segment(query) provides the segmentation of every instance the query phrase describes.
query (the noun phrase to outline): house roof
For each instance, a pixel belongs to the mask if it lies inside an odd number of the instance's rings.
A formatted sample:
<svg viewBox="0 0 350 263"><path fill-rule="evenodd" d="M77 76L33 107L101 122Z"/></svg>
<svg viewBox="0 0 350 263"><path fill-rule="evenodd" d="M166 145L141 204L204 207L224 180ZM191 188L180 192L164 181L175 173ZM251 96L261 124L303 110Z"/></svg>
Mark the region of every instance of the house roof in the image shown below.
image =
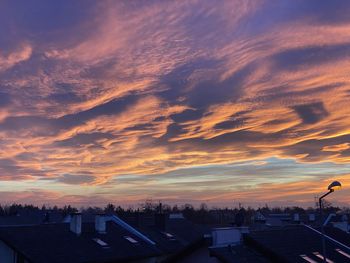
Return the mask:
<svg viewBox="0 0 350 263"><path fill-rule="evenodd" d="M333 238L338 241L350 247L350 234L335 227L325 227L325 231L326 235L331 236L329 237Z"/></svg>
<svg viewBox="0 0 350 263"><path fill-rule="evenodd" d="M62 222L63 218L62 214L58 212L52 211L44 211L40 210L34 211L30 210L22 209L15 215L6 215L0 216L0 226L5 226L26 225L30 225L39 224L43 223L45 219L47 219L52 223L58 223Z"/></svg>
<svg viewBox="0 0 350 263"><path fill-rule="evenodd" d="M166 223L165 229L161 229L155 225L149 225L147 226L143 225L137 228L152 240L156 242L157 247L167 254L178 253L191 246L202 241L204 236L204 233L202 229L191 222L185 219L168 219Z"/></svg>
<svg viewBox="0 0 350 263"><path fill-rule="evenodd" d="M119 226L112 222L108 222L106 234L100 234L96 232L93 223L83 223L82 228L82 234L79 236L69 230L69 224L47 224L32 226L0 227L0 238L8 245L23 255L29 261L35 263L59 263L116 262L114 261L122 262L150 257L159 255L160 251L155 247L145 242ZM127 237L131 237L128 241Z"/></svg>
<svg viewBox="0 0 350 263"><path fill-rule="evenodd" d="M260 251L271 259L281 262L308 262L307 260L319 262L322 252L322 244L321 233L316 230L304 225L295 225L293 226L287 226L277 229L252 232L246 237L246 242ZM342 245L327 238L326 237L327 257L328 259L334 262L350 262L350 251Z"/></svg>
<svg viewBox="0 0 350 263"><path fill-rule="evenodd" d="M139 213L132 216L122 218L132 225L151 240L155 242L157 247L161 250L168 260L174 260L184 256L192 251L203 243L204 243L204 234L211 232L209 228L199 226L186 219L179 216L169 218L167 214L162 214L158 219L162 219L157 221L157 217L158 215L142 213Z"/></svg>
<svg viewBox="0 0 350 263"><path fill-rule="evenodd" d="M271 262L265 258L259 253L244 245L238 245L236 246L214 247L210 248L210 254L211 256L215 256L217 258L222 262L227 263L249 263L253 262L258 263L266 263Z"/></svg>
<svg viewBox="0 0 350 263"><path fill-rule="evenodd" d="M157 248L158 248L165 254L170 254L175 253L183 249L184 245L174 234L168 233L169 232L159 230L157 227L153 226L145 226L137 228L140 230L140 231L156 243Z"/></svg>
<svg viewBox="0 0 350 263"><path fill-rule="evenodd" d="M203 239L204 234L207 232L205 228L195 224L185 219L169 219L167 223L166 230L167 231L171 233L174 233L183 244L187 244L196 242L199 240Z"/></svg>

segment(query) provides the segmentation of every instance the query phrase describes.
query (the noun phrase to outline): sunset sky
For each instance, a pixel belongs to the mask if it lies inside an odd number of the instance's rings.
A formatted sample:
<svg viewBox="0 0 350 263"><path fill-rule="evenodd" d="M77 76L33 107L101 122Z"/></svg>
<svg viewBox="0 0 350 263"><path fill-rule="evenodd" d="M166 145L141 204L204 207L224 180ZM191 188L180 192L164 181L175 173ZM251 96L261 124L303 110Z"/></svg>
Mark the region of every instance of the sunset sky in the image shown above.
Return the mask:
<svg viewBox="0 0 350 263"><path fill-rule="evenodd" d="M210 206L235 206L240 202L245 206L275 205L284 206L289 205L314 206L314 196L322 194L333 179L343 183L342 190L329 196L328 201L345 206L350 202L350 57L350 0L321 1L317 0L232 0L155 1L25 0L1 0L0 7L0 203L16 202L42 204L105 205L108 201L118 205L136 205L148 199L174 204L206 202Z"/></svg>

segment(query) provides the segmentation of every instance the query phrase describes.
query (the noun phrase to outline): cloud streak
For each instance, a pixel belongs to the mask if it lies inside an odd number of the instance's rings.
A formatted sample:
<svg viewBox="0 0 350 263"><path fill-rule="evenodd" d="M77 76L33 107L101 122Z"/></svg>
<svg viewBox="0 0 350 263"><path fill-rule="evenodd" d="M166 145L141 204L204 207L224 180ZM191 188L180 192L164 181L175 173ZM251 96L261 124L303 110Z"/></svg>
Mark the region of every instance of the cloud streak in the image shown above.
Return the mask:
<svg viewBox="0 0 350 263"><path fill-rule="evenodd" d="M275 3L268 1L223 1L214 6L208 1L153 1L147 2L84 1L52 3L35 0L24 3L6 1L0 4L0 20L3 24L0 34L10 36L0 42L0 136L1 180L47 182L52 189L61 184L72 188L79 185L102 189L107 185L115 188L115 178L127 178L134 175L144 187L128 198L133 201L155 193L146 178L162 182L167 195L157 194L172 200L181 197L181 187L166 183L170 174L175 181L182 169L222 165L268 159L275 156L283 165L285 159L293 159L297 163L335 163L334 171L327 170L324 180L333 176L338 168L346 166L349 161L349 100L350 92L348 75L350 48L350 22L344 14L350 11L350 5L344 0L328 4L315 1L282 1ZM258 171L248 180L242 173L241 180L246 180L273 201L273 185L308 182L289 171L286 176L280 166L281 180L267 185L263 181L270 182L269 176ZM205 187L192 200L213 196L230 196L231 189L225 185L218 174L217 179L201 180L202 186L214 180L216 186L211 190ZM189 180L194 176L186 173Z"/></svg>

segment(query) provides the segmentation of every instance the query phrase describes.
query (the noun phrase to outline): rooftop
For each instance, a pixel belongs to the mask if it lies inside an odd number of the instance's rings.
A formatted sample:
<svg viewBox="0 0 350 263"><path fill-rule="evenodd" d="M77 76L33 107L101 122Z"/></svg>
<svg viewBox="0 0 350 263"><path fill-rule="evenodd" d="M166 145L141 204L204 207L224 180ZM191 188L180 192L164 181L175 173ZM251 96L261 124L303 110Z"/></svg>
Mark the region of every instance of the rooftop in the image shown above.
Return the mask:
<svg viewBox="0 0 350 263"><path fill-rule="evenodd" d="M280 262L294 262L292 263L301 262L319 262L322 250L321 233L314 229L305 225L295 225L293 226L286 226L279 229L275 229L251 232L246 238L247 243L271 259ZM326 238L327 256L328 260L335 262L350 262L350 257L346 256L346 254L350 254L350 250L340 242L336 242L330 238Z"/></svg>
<svg viewBox="0 0 350 263"><path fill-rule="evenodd" d="M146 258L158 255L161 253L156 247L145 242L119 226L112 222L108 222L106 234L100 234L95 231L95 227L93 223L82 223L83 232L79 236L69 230L69 224L45 224L33 226L24 226L0 227L0 239L4 241L7 245L20 252L26 259L36 263L72 263L95 262L121 262Z"/></svg>

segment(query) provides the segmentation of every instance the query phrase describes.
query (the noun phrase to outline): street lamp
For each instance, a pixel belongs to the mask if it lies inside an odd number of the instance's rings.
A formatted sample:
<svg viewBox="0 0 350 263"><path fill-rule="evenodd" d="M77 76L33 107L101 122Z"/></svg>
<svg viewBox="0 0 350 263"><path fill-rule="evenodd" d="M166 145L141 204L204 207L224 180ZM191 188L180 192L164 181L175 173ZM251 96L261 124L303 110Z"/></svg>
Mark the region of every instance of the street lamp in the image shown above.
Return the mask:
<svg viewBox="0 0 350 263"><path fill-rule="evenodd" d="M328 187L328 192L320 197L319 200L320 213L321 221L322 242L323 258L323 262L327 263L326 259L326 255L325 238L324 229L323 218L322 203L322 199L331 193L341 188L341 183L338 181L333 181Z"/></svg>

